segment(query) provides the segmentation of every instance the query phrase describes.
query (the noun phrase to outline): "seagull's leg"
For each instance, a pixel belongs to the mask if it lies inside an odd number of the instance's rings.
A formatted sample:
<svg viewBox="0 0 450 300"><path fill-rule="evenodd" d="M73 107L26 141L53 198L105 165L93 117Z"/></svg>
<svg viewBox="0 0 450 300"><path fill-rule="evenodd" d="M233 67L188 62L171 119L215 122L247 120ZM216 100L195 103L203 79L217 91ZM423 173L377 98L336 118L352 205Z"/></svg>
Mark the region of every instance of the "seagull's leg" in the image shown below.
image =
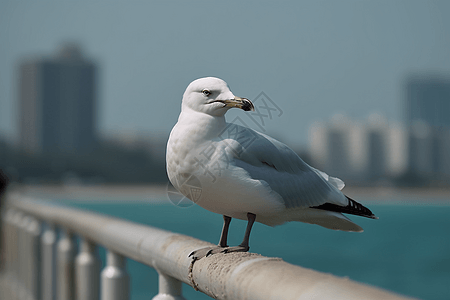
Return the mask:
<svg viewBox="0 0 450 300"><path fill-rule="evenodd" d="M256 219L256 215L251 213L247 213L248 222L246 230L243 241L242 242L239 246L244 247L247 249L248 252L249 248L249 240L252 227Z"/></svg>
<svg viewBox="0 0 450 300"><path fill-rule="evenodd" d="M227 242L228 231L230 223L232 218L228 216L224 215L223 214L223 219L224 221L220 239L219 244L218 246L208 247L202 248L191 252L188 257L192 257L194 259L199 259L203 257L222 252L225 247L228 247Z"/></svg>
<svg viewBox="0 0 450 300"><path fill-rule="evenodd" d="M243 241L242 242L239 246L224 248L221 252L227 253L230 252L247 252L249 249L249 240L252 227L256 219L256 215L252 213L247 213L248 222Z"/></svg>
<svg viewBox="0 0 450 300"><path fill-rule="evenodd" d="M248 222L243 241L239 246L230 247L226 246L227 242L228 229L232 218L224 215L224 223L220 240L218 246L212 247L208 247L196 250L190 253L188 257L192 257L195 260L199 259L203 257L218 253L241 252L247 252L249 249L249 240L252 227L256 219L256 215L252 213L247 213Z"/></svg>
<svg viewBox="0 0 450 300"><path fill-rule="evenodd" d="M220 239L219 244L220 247L228 247L227 242L228 231L230 223L232 218L228 216L224 215L223 216L224 222Z"/></svg>

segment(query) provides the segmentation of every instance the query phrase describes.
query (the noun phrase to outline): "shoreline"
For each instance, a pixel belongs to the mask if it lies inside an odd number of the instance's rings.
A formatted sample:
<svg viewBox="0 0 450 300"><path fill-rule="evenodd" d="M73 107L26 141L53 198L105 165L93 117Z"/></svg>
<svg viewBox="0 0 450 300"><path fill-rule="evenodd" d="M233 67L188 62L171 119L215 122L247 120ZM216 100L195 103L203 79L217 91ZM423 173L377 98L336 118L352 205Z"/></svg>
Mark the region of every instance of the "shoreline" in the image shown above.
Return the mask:
<svg viewBox="0 0 450 300"><path fill-rule="evenodd" d="M18 192L24 195L29 196L48 198L59 198L67 200L94 201L142 201L163 202L167 200L167 185L13 185L9 190ZM436 188L437 189L419 188L370 187L346 187L343 191L345 194L356 201L386 203L391 201L395 202L418 203L443 203L450 204L450 189Z"/></svg>
<svg viewBox="0 0 450 300"><path fill-rule="evenodd" d="M162 202L166 200L167 196L167 190L166 185L88 185L19 185L11 188L12 191L17 192L26 196L48 198L59 198L63 200L96 201L143 201Z"/></svg>

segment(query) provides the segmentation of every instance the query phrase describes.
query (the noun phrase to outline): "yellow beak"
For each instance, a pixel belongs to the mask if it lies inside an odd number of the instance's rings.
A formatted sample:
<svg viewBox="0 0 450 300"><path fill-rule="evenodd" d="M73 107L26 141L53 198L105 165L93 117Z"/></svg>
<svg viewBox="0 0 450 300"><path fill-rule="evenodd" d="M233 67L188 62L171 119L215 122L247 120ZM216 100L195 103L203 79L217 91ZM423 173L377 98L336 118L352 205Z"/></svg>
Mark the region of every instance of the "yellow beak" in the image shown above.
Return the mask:
<svg viewBox="0 0 450 300"><path fill-rule="evenodd" d="M223 100L215 100L225 104L225 107L234 107L242 109L245 111L255 111L253 103L248 99L235 96L233 99Z"/></svg>

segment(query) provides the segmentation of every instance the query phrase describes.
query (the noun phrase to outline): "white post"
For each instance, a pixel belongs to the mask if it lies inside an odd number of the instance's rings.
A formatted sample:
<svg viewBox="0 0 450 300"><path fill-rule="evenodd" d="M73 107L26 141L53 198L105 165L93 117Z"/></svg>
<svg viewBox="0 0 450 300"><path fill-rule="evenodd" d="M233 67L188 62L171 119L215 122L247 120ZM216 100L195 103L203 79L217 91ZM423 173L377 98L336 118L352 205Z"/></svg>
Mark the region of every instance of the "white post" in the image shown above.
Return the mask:
<svg viewBox="0 0 450 300"><path fill-rule="evenodd" d="M75 300L97 300L99 297L100 275L100 261L97 254L95 245L86 239L82 239L80 246L80 250L75 260Z"/></svg>
<svg viewBox="0 0 450 300"><path fill-rule="evenodd" d="M40 261L40 251L39 247L40 233L41 231L39 222L34 218L30 217L28 225L26 229L28 236L28 240L29 262L27 277L27 287L29 298L31 300L35 300L39 299Z"/></svg>
<svg viewBox="0 0 450 300"><path fill-rule="evenodd" d="M41 282L42 300L55 300L55 261L54 259L56 251L55 252L56 238L56 232L53 224L48 224L48 225L43 234L41 240L41 261L42 265L41 269L42 271Z"/></svg>
<svg viewBox="0 0 450 300"><path fill-rule="evenodd" d="M30 221L30 217L23 214L19 224L18 245L18 263L19 267L18 286L18 295L19 299L27 299L29 294L28 286L28 275L30 268L29 269L31 259L30 258L31 253L30 252L29 242L27 228Z"/></svg>
<svg viewBox="0 0 450 300"><path fill-rule="evenodd" d="M185 300L187 299L182 296L182 283L178 280L174 278L164 274L163 273L158 271L159 277L159 293L151 300Z"/></svg>
<svg viewBox="0 0 450 300"><path fill-rule="evenodd" d="M1 236L1 243L2 247L0 250L4 252L0 254L1 255L3 260L0 263L3 263L1 267L3 268L3 274L8 274L8 259L9 255L8 246L9 241L8 240L9 231L8 233L9 225L9 221L10 213L9 215L10 210L6 211L4 209L0 220L2 223L2 232L0 232Z"/></svg>
<svg viewBox="0 0 450 300"><path fill-rule="evenodd" d="M9 281L13 275L14 269L13 270L14 251L13 247L14 247L13 243L15 242L14 233L14 225L13 221L14 215L14 209L10 209L4 214L3 223L3 238L2 244L4 248L4 256L5 254L4 260L5 266L4 264L5 272Z"/></svg>
<svg viewBox="0 0 450 300"><path fill-rule="evenodd" d="M14 257L14 245L15 241L14 234L14 225L13 221L15 213L13 209L8 209L4 214L2 219L3 225L3 237L2 246L4 250L4 267L5 281L4 286L6 287L0 295L6 299L13 299L13 295L11 289L14 283L14 267L13 263Z"/></svg>
<svg viewBox="0 0 450 300"><path fill-rule="evenodd" d="M20 294L18 294L20 287L20 266L19 261L20 257L19 256L20 252L19 250L20 230L20 226L23 215L20 211L13 211L13 214L11 218L11 236L12 238L10 252L11 250L10 257L11 261L10 263L11 271L10 292L11 290L12 299L18 299Z"/></svg>
<svg viewBox="0 0 450 300"><path fill-rule="evenodd" d="M73 300L74 290L73 286L74 280L74 270L73 266L74 248L73 237L71 233L63 229L61 238L57 245L57 300Z"/></svg>
<svg viewBox="0 0 450 300"><path fill-rule="evenodd" d="M101 300L125 300L129 299L129 277L126 271L125 266L125 257L109 250L107 252L107 264L101 274Z"/></svg>

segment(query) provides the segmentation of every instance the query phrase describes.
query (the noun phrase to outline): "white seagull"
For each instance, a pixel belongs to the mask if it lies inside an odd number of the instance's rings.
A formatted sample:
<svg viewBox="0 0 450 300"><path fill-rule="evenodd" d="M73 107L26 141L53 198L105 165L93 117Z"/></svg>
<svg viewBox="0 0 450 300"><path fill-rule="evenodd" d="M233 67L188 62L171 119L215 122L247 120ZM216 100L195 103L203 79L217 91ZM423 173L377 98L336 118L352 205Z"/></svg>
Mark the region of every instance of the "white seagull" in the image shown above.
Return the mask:
<svg viewBox="0 0 450 300"><path fill-rule="evenodd" d="M223 215L224 223L218 247L205 248L194 251L190 254L194 259L220 252L248 251L250 231L255 221L271 226L279 225L291 221L298 221L322 226L330 229L347 231L362 232L362 228L341 213L346 213L376 219L375 215L367 208L346 196L341 191L344 185L342 180L330 176L308 165L292 150L284 144L266 135L243 126L226 122L225 115L229 109L235 107L247 111L254 110L254 105L250 100L234 96L228 87L226 82L218 78L208 77L198 79L189 84L183 96L181 112L168 140L166 157L168 177L172 184L179 192L205 209ZM228 247L227 242L228 229L232 218L248 220L247 228L242 243L235 247Z"/></svg>

